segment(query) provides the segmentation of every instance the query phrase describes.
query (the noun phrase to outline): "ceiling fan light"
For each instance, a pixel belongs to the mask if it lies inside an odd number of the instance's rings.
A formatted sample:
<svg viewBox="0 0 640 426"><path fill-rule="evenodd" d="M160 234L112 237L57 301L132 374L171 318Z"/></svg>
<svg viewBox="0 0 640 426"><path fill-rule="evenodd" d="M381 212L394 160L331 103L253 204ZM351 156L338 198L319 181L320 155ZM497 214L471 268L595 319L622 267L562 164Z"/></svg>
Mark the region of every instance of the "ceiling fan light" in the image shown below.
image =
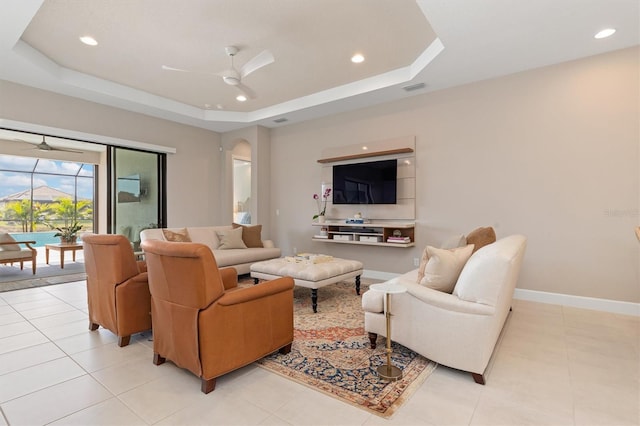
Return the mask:
<svg viewBox="0 0 640 426"><path fill-rule="evenodd" d="M238 101L240 102L244 102L248 99L247 98L245 95L241 94L236 97L237 102Z"/></svg>

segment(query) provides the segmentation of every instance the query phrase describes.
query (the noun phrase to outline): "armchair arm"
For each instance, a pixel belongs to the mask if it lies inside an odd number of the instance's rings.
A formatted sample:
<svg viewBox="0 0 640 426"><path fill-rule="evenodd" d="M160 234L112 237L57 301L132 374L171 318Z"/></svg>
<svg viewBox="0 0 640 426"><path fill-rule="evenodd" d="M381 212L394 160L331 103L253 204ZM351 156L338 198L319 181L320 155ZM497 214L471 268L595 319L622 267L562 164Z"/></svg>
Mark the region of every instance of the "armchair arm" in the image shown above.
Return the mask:
<svg viewBox="0 0 640 426"><path fill-rule="evenodd" d="M140 273L147 272L148 267L147 269L146 261L136 261L138 269L138 270Z"/></svg>
<svg viewBox="0 0 640 426"><path fill-rule="evenodd" d="M31 244L35 244L37 242L35 241L11 241L7 242L4 242L0 243L0 245L14 245L25 244L27 247L28 248L33 251L36 250L35 248L31 247Z"/></svg>
<svg viewBox="0 0 640 426"><path fill-rule="evenodd" d="M219 269L223 283L225 291L232 289L237 287L238 283L238 279L237 270L232 267L223 268Z"/></svg>
<svg viewBox="0 0 640 426"><path fill-rule="evenodd" d="M134 282L148 282L148 273L145 269L145 271L138 274L130 278L129 281Z"/></svg>
<svg viewBox="0 0 640 426"><path fill-rule="evenodd" d="M294 288L294 284L293 279L289 277L283 277L264 283L250 287L242 288L235 291L226 293L216 301L220 306L228 306L240 304L259 299L283 292Z"/></svg>
<svg viewBox="0 0 640 426"><path fill-rule="evenodd" d="M271 240L263 240L262 243L264 248L275 248L274 242Z"/></svg>

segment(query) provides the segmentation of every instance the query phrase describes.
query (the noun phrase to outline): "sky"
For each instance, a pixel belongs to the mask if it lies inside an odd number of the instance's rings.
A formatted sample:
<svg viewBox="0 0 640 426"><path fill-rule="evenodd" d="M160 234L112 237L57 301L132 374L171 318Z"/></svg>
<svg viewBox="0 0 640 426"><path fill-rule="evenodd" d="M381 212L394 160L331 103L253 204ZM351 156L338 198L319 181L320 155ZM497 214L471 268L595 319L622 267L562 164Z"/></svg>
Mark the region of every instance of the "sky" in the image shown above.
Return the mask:
<svg viewBox="0 0 640 426"><path fill-rule="evenodd" d="M4 155L0 155L0 198L11 194L29 189L31 182L31 171L36 171L33 175L33 187L48 186L73 195L74 193L75 176L78 175L78 197L83 198L93 199L93 165L70 162Z"/></svg>

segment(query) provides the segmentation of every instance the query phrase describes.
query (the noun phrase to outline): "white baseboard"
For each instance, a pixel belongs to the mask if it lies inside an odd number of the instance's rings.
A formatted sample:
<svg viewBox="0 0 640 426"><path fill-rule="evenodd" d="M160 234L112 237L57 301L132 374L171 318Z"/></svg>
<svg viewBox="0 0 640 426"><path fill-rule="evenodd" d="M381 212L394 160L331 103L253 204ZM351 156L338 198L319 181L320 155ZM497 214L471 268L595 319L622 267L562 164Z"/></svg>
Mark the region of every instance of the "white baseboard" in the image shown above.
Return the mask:
<svg viewBox="0 0 640 426"><path fill-rule="evenodd" d="M577 308L588 309L626 315L636 316L640 316L640 303L636 303L571 295L530 290L516 288L514 294L515 299L573 307ZM363 277L373 279L390 280L402 274L389 273L380 271L364 270Z"/></svg>
<svg viewBox="0 0 640 426"><path fill-rule="evenodd" d="M608 312L625 315L640 316L640 304L636 303L595 298L563 294L546 292L516 288L514 294L515 299L539 302L544 303Z"/></svg>

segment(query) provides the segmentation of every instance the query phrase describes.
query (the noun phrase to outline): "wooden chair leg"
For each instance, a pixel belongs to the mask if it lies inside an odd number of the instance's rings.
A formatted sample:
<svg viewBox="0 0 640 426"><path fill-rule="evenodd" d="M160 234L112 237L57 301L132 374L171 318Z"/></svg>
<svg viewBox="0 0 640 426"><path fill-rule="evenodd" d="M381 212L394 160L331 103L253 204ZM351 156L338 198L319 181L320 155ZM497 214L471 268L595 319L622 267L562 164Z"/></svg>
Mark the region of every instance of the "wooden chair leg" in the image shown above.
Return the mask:
<svg viewBox="0 0 640 426"><path fill-rule="evenodd" d="M368 335L371 349L375 349L376 348L377 334L375 333L369 332Z"/></svg>
<svg viewBox="0 0 640 426"><path fill-rule="evenodd" d="M119 347L123 347L128 345L130 342L130 335L126 336L119 336L118 341L118 343Z"/></svg>
<svg viewBox="0 0 640 426"><path fill-rule="evenodd" d="M210 379L206 379L202 378L201 381L201 391L205 394L207 394L211 392L215 389L216 379L214 378Z"/></svg>
<svg viewBox="0 0 640 426"><path fill-rule="evenodd" d="M156 353L154 353L153 360L153 364L156 365L160 365L166 362L166 358L163 357Z"/></svg>
<svg viewBox="0 0 640 426"><path fill-rule="evenodd" d="M36 273L36 261L34 258L32 261L32 269L34 276Z"/></svg>
<svg viewBox="0 0 640 426"><path fill-rule="evenodd" d="M279 353L282 354L286 354L290 353L292 347L292 343L289 344L279 349Z"/></svg>
<svg viewBox="0 0 640 426"><path fill-rule="evenodd" d="M20 261L20 270L23 270L24 264L24 262L22 261Z"/></svg>
<svg viewBox="0 0 640 426"><path fill-rule="evenodd" d="M97 330L99 328L99 324L91 322L90 321L89 328L92 332L93 331Z"/></svg>
<svg viewBox="0 0 640 426"><path fill-rule="evenodd" d="M473 378L476 383L481 385L485 385L485 379L483 375L484 374L472 373L471 373Z"/></svg>

